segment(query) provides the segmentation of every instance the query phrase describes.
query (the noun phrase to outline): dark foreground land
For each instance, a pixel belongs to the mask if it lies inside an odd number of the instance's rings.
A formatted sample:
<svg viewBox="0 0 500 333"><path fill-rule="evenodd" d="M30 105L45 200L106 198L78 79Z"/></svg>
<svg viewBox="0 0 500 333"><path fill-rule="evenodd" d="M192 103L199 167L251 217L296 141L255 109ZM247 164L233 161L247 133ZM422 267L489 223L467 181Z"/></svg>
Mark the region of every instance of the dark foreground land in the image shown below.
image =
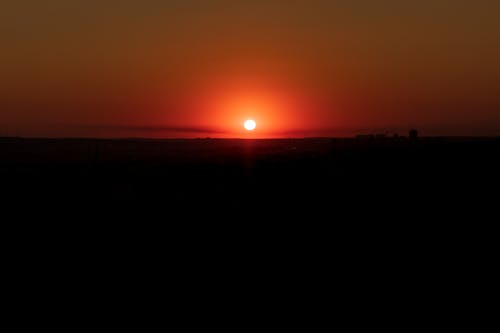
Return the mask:
<svg viewBox="0 0 500 333"><path fill-rule="evenodd" d="M191 296L204 298L203 308L212 308L212 300L221 299L221 289L233 296L225 301L231 305L236 299L258 303L274 315L277 309L263 300L272 297L284 305L280 309L307 308L316 315L331 312L322 302L339 304L336 314L365 305L370 313L389 303L391 320L419 316L410 322L421 322L423 309L442 318L444 310L463 309L463 304L484 304L475 295L489 295L496 261L500 174L500 139L423 138L413 142L406 139L358 140L354 139L226 140L64 140L0 138L1 225L7 260L13 263L8 273L27 295L44 300L53 299L55 290L78 299L100 299L106 295L119 304L134 296L130 288L166 300L179 293L179 302L192 302ZM354 315L352 323L361 319Z"/></svg>
<svg viewBox="0 0 500 333"><path fill-rule="evenodd" d="M76 215L109 210L118 216L132 213L160 220L181 220L201 214L208 218L228 218L236 220L249 218L286 220L291 217L301 218L305 221L330 221L342 218L354 219L368 214L374 220L443 219L464 214L475 218L494 210L498 204L500 157L500 139L470 138L423 138L416 141L405 139L296 139L270 140L225 140L209 139L187 140L138 140L26 139L0 138L0 163L1 203L4 207L14 209L21 215L34 210L51 214L70 209Z"/></svg>

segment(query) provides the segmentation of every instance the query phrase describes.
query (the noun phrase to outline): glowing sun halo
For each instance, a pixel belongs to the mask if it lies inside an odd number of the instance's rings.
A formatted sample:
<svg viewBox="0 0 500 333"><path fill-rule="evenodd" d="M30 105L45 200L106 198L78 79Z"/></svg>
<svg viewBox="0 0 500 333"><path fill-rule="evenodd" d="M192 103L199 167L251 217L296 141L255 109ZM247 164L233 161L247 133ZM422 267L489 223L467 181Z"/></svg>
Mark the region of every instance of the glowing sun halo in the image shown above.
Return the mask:
<svg viewBox="0 0 500 333"><path fill-rule="evenodd" d="M256 122L254 120L250 119L244 122L244 128L249 131L253 131L256 127Z"/></svg>

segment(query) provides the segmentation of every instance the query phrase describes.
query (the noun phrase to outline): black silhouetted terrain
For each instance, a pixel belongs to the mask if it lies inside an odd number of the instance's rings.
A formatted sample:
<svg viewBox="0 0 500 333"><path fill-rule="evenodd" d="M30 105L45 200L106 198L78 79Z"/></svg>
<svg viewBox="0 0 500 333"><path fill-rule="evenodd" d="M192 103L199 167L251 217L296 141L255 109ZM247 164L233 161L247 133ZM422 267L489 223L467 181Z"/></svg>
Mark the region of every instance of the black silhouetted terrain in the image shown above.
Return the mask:
<svg viewBox="0 0 500 333"><path fill-rule="evenodd" d="M367 214L374 220L380 219L403 222L418 217L428 220L431 210L439 220L465 213L478 215L496 205L495 194L499 184L500 139L425 138L421 139L394 138L321 139L243 140L200 139L196 140L95 140L73 139L64 140L0 138L0 173L2 188L2 203L7 207L18 209L19 214L35 208L50 214L72 209L76 215L102 210L113 210L117 215L161 213L155 220L182 219L202 213L207 217L250 219L301 217L305 221L320 221L331 223L342 217L353 218Z"/></svg>
<svg viewBox="0 0 500 333"><path fill-rule="evenodd" d="M154 297L163 289L181 294L180 301L204 296L207 302L219 299L221 289L230 294L236 289L244 302L259 302L272 296L291 307L302 301L315 313L327 311L323 302L337 302L344 310L363 305L372 313L380 310L381 304L392 304L391 316L402 318L422 308L443 315L442 302L428 301L440 298L447 302L446 310L458 309L473 285L474 293L488 293L481 289L495 267L492 256L496 243L499 197L500 139L386 138L381 136L350 139L216 140L98 140L0 139L0 167L2 228L13 276L24 292L44 300L53 296L52 288L76 291L77 299L109 297L117 301L131 297L128 290L135 287Z"/></svg>

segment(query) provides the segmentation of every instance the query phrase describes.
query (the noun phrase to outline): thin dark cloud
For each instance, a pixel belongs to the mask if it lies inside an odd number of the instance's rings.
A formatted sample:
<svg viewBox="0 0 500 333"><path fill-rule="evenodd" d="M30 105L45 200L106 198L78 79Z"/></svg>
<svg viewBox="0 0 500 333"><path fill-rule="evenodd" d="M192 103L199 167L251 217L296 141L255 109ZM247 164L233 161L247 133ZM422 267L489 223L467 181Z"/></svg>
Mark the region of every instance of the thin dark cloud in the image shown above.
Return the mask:
<svg viewBox="0 0 500 333"><path fill-rule="evenodd" d="M84 126L85 129L114 132L145 133L157 134L166 133L176 133L181 134L185 133L198 134L228 134L235 133L227 130L223 130L211 127L197 126L144 126L122 125L95 125L93 126ZM271 133L261 133L265 135L303 136L307 137L312 136L330 136L334 134L341 134L352 133L353 129L339 128L324 128L326 129L312 130L284 130ZM258 130L255 134L259 134Z"/></svg>
<svg viewBox="0 0 500 333"><path fill-rule="evenodd" d="M81 127L82 129L102 131L110 133L115 133L117 132L134 134L132 133L151 134L196 134L229 135L234 134L238 137L237 133L212 127L196 126L144 126L122 125L94 125ZM365 133L373 133L398 132L402 133L401 129L397 130L381 128L344 128L337 127L333 128L328 128L304 130L297 129L281 130L274 131L271 133L262 133L256 132L257 135L271 136L298 137L319 137L350 136Z"/></svg>
<svg viewBox="0 0 500 333"><path fill-rule="evenodd" d="M482 136L496 136L500 135L500 129L496 128L484 129L468 130L468 128L443 128L439 126L428 126L388 127L336 127L305 130L297 129L286 129L269 132L255 132L256 137L323 137L351 137L362 134L383 134L392 135L396 134L406 136L411 129L416 129L423 135L434 136L451 135L448 133L456 133L455 135L477 136L477 133L482 133ZM244 132L238 132L205 126L146 126L124 125L91 125L89 126L76 126L79 130L89 134L103 134L106 136L146 136L157 137L161 136L184 137L213 136L230 137L239 137L244 136Z"/></svg>
<svg viewBox="0 0 500 333"><path fill-rule="evenodd" d="M223 134L228 132L219 129L215 129L210 127L196 126L140 126L118 125L93 125L91 126L84 126L85 129L103 130L116 131L156 133L206 133Z"/></svg>

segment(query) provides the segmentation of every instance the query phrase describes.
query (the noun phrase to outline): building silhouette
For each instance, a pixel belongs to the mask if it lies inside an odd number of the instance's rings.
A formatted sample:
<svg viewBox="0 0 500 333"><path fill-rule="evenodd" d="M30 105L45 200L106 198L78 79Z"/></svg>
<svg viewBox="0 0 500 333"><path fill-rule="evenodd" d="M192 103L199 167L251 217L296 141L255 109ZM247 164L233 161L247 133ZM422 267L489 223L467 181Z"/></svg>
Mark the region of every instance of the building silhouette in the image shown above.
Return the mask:
<svg viewBox="0 0 500 333"><path fill-rule="evenodd" d="M409 137L410 141L417 141L418 139L418 131L415 129L411 129L409 132Z"/></svg>

